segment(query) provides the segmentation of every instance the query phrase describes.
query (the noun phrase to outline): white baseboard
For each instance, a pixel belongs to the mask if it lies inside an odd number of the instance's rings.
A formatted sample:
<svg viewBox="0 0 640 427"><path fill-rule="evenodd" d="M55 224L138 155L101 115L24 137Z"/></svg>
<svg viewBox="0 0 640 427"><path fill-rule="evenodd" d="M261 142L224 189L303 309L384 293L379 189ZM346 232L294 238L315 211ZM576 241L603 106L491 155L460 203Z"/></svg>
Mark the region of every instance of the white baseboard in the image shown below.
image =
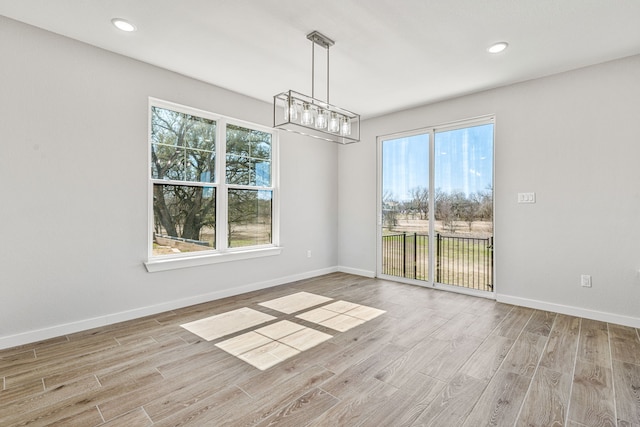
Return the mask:
<svg viewBox="0 0 640 427"><path fill-rule="evenodd" d="M499 302L521 306L568 315L622 325L636 328L640 328L640 318L625 316L612 313L597 311L578 307L552 303L507 295L497 294L495 299Z"/></svg>
<svg viewBox="0 0 640 427"><path fill-rule="evenodd" d="M370 271L366 270L358 269L342 266L338 266L337 271L350 274L362 276L370 278L372 278L376 277L376 275L375 271Z"/></svg>
<svg viewBox="0 0 640 427"><path fill-rule="evenodd" d="M194 296L159 304L82 320L21 333L8 336L0 337L0 350L91 329L160 313L189 306L262 289L311 278L339 271L337 266L323 269L316 270L265 281Z"/></svg>

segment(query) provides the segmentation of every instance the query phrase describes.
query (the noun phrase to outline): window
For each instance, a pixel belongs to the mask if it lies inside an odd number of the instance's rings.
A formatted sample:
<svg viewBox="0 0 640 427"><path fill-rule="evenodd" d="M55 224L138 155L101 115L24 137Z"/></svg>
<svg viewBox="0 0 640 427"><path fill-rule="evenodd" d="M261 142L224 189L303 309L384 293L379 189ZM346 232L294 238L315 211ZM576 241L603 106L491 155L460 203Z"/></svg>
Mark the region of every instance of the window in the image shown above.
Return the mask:
<svg viewBox="0 0 640 427"><path fill-rule="evenodd" d="M153 260L181 259L205 255L219 256L236 252L273 248L277 246L277 230L274 213L276 188L274 182L276 135L272 129L157 100L150 101L150 210L151 226L148 270Z"/></svg>

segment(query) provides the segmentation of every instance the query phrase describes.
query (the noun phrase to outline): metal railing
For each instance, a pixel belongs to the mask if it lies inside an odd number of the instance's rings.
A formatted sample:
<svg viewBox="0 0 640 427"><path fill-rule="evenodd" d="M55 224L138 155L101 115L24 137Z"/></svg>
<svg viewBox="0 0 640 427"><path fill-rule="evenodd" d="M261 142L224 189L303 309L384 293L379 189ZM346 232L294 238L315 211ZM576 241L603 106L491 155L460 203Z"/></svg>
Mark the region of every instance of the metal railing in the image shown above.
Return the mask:
<svg viewBox="0 0 640 427"><path fill-rule="evenodd" d="M434 282L452 285L473 289L488 291L493 290L493 237L484 238L448 236L436 232L435 239L435 261ZM415 233L411 234L403 233L386 235L382 236L382 262L383 274L427 281L429 280L429 236Z"/></svg>

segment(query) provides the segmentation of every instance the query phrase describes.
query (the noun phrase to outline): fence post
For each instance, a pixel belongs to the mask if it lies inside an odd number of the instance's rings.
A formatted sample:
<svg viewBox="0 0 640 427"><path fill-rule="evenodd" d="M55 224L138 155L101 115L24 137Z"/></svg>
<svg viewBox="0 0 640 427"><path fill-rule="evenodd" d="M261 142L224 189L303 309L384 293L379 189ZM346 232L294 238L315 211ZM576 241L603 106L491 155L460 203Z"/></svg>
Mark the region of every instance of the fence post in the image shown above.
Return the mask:
<svg viewBox="0 0 640 427"><path fill-rule="evenodd" d="M490 273L489 278L489 285L492 291L493 289L493 253L494 255L493 247L494 249L493 242L493 236L492 236L488 238L489 242L489 248L490 258L489 263L490 261L489 269Z"/></svg>
<svg viewBox="0 0 640 427"><path fill-rule="evenodd" d="M414 232L414 244L413 269L413 278L417 280L417 232Z"/></svg>
<svg viewBox="0 0 640 427"><path fill-rule="evenodd" d="M403 261L403 277L406 277L406 232L403 232L403 239L402 237L403 247L402 255Z"/></svg>
<svg viewBox="0 0 640 427"><path fill-rule="evenodd" d="M436 283L440 283L440 259L441 255L440 240L440 233L436 233Z"/></svg>

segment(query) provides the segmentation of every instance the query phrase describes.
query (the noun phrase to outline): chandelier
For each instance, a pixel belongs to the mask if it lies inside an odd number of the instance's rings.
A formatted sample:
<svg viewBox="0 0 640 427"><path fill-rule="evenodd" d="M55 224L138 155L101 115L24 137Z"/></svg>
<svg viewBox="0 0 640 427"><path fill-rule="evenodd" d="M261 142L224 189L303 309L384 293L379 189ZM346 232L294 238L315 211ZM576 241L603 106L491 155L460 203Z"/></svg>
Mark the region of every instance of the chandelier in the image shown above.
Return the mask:
<svg viewBox="0 0 640 427"><path fill-rule="evenodd" d="M360 138L360 115L336 106L329 103L329 49L335 42L315 30L307 35L307 39L312 42L312 74L311 97L291 90L274 95L273 115L274 127L296 133L336 143L347 144L358 142ZM315 48L316 44L326 49L327 55L326 85L327 89L326 101L315 98Z"/></svg>

